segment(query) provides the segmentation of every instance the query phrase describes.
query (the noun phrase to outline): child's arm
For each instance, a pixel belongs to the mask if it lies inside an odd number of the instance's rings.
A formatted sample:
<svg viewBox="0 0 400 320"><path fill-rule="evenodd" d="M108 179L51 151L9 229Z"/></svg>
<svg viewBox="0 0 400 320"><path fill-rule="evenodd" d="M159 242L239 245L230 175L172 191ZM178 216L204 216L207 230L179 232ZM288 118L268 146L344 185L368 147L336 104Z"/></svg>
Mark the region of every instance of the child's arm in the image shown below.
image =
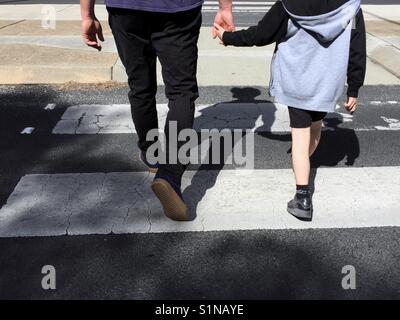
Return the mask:
<svg viewBox="0 0 400 320"><path fill-rule="evenodd" d="M347 94L348 98L345 106L348 111L352 114L356 111L359 89L363 86L365 78L366 70L367 53L366 52L366 32L364 19L362 10L361 8L356 17L356 27L352 31L351 38L349 62L348 69L347 80L348 86L348 90Z"/></svg>
<svg viewBox="0 0 400 320"><path fill-rule="evenodd" d="M219 29L216 25L215 27L218 31L218 35L223 43L224 45L241 46L261 46L268 45L279 40L284 37L287 31L288 20L288 16L281 1L277 1L264 17L257 25L244 30L234 32L230 32Z"/></svg>
<svg viewBox="0 0 400 320"><path fill-rule="evenodd" d="M361 8L356 17L356 28L352 30L349 61L347 78L348 88L348 97L358 98L359 89L363 86L365 78L366 70L367 53L366 52L366 32L364 19L362 10Z"/></svg>

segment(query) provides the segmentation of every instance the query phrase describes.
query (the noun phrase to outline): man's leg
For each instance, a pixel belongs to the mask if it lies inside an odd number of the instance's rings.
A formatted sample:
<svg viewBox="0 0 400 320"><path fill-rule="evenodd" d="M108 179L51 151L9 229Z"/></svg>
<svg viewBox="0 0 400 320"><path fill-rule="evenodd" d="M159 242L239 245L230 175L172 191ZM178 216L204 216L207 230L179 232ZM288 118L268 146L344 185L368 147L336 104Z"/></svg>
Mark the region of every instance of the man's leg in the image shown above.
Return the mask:
<svg viewBox="0 0 400 320"><path fill-rule="evenodd" d="M169 140L169 123L173 121L177 124L177 128L178 134L181 130L193 127L195 101L198 97L197 70L198 50L197 45L201 24L201 9L199 8L185 12L173 14L166 18L162 26L163 30L156 32L153 36L153 42L162 67L162 73L165 84L166 95L169 101L169 110L166 121L165 131L168 143L174 143L179 147L184 143ZM170 163L164 166L160 166L160 171L174 175L179 182L186 167L180 164ZM173 160L175 155L171 155Z"/></svg>
<svg viewBox="0 0 400 320"><path fill-rule="evenodd" d="M187 216L187 209L183 202L181 191L181 179L185 169L185 165L181 164L177 156L178 149L186 142L178 142L175 136L169 132L169 128L171 121L176 124L177 132L176 137L182 129L186 129L193 128L195 101L198 97L198 88L196 75L197 71L198 50L197 45L201 24L201 7L187 12L160 15L160 20L159 29L154 32L152 40L161 64L163 77L165 85L166 95L169 100L169 110L166 123L165 131L167 139L167 164L160 166L156 178L160 178L169 182L177 196L171 191L160 192L155 190L163 205L166 215L177 220L184 220ZM168 151L171 144L177 147L177 150L170 153ZM177 209L179 206L181 210Z"/></svg>
<svg viewBox="0 0 400 320"><path fill-rule="evenodd" d="M130 89L129 96L133 121L137 132L139 141L138 146L144 153L153 141L146 141L147 132L153 129L158 129L158 122L155 96L157 91L156 68L156 54L151 42L151 25L150 14L146 12L133 10L117 9L111 8L109 11L109 20L118 50L119 55L128 75L128 81Z"/></svg>

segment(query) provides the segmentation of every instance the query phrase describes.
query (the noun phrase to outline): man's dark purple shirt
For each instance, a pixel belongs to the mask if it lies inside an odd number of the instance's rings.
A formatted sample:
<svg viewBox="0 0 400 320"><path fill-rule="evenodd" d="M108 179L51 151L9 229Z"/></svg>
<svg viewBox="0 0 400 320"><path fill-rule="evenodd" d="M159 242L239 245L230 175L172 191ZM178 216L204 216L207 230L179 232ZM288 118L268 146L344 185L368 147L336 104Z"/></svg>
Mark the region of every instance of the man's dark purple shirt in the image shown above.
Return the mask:
<svg viewBox="0 0 400 320"><path fill-rule="evenodd" d="M160 12L171 13L190 10L202 5L204 0L105 0L106 6L111 7L131 9L147 11L154 12Z"/></svg>

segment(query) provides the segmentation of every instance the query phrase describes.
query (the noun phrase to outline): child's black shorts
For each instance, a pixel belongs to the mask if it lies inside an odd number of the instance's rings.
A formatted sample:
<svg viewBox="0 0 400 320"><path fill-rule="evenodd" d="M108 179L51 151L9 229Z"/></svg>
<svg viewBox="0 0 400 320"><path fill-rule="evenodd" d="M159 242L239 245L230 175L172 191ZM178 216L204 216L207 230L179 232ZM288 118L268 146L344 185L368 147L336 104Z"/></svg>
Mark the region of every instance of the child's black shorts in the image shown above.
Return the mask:
<svg viewBox="0 0 400 320"><path fill-rule="evenodd" d="M289 107L289 111L290 123L291 128L307 128L311 126L313 122L317 122L322 120L326 117L327 113L325 112L309 111L291 107Z"/></svg>

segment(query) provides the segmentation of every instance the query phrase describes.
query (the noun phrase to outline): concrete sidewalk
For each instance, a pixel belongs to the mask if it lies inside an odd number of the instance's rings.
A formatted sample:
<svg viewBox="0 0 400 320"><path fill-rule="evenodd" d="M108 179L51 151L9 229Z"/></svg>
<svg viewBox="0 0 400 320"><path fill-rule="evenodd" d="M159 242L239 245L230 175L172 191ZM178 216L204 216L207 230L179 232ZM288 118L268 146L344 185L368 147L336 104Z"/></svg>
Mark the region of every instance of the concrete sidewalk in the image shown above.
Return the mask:
<svg viewBox="0 0 400 320"><path fill-rule="evenodd" d="M84 83L111 81L126 82L126 74L117 54L114 41L106 20L107 14L104 6L97 6L97 14L102 23L106 39L101 53L84 46L80 36L79 9L77 5L54 5L57 20L55 29L43 29L41 20L42 12L42 5L18 5L18 11L14 5L2 5L0 16L0 84L40 83L62 83L72 81ZM199 82L200 86L215 85L267 85L269 81L269 67L274 48L274 45L262 48L225 48L210 37L210 27L202 27L199 45ZM364 7L368 31L368 71L366 84L400 84L400 13L400 6L368 6ZM160 65L157 70L160 74Z"/></svg>
<svg viewBox="0 0 400 320"><path fill-rule="evenodd" d="M367 27L368 55L370 59L384 68L396 76L400 78L400 19L392 14L390 15L380 12L378 8L372 9L364 9Z"/></svg>

